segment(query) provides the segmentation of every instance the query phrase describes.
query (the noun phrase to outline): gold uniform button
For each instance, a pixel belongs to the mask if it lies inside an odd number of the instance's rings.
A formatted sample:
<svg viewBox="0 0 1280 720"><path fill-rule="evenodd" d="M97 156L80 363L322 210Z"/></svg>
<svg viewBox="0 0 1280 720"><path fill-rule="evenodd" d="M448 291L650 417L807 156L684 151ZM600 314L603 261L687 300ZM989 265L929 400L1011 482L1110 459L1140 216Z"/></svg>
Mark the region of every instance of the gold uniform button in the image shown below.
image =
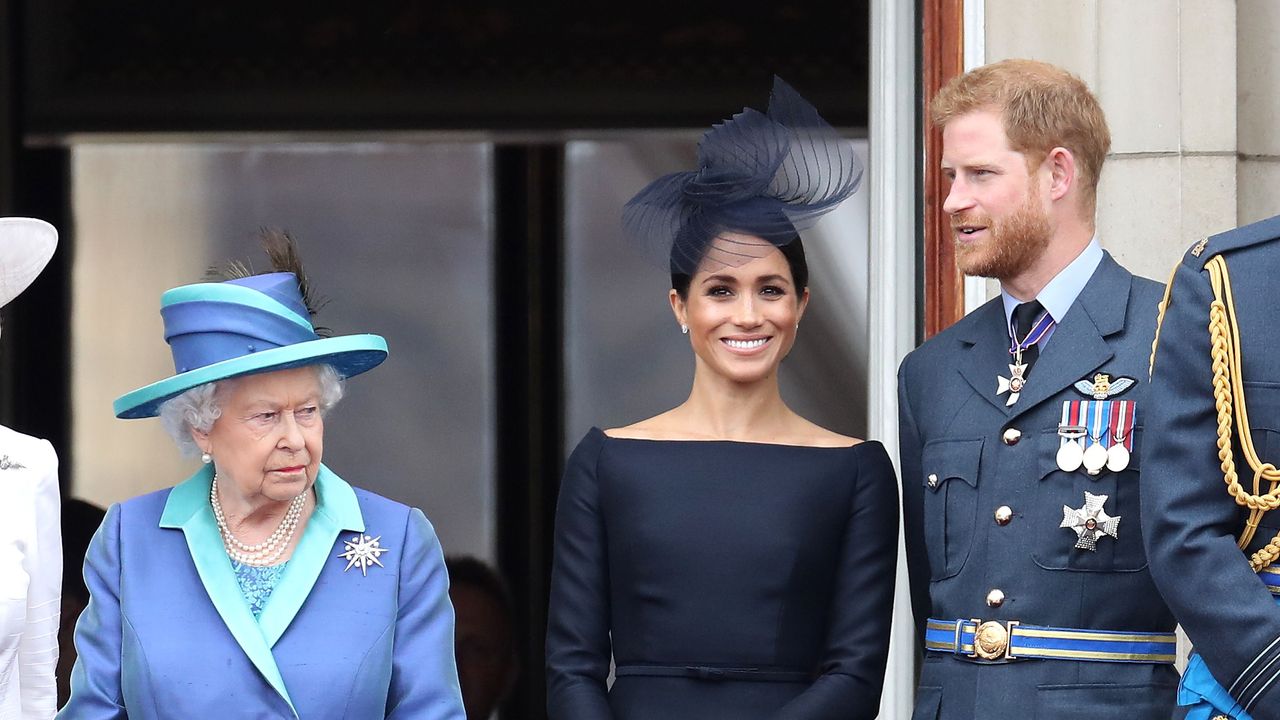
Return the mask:
<svg viewBox="0 0 1280 720"><path fill-rule="evenodd" d="M1019 441L1022 435L1021 431L1012 427L1005 430L1002 436L1002 440L1005 445L1010 446L1016 445Z"/></svg>
<svg viewBox="0 0 1280 720"><path fill-rule="evenodd" d="M986 604L992 608L998 608L1002 606L1005 599L1005 595L1002 590L997 588L991 590L986 597Z"/></svg>
<svg viewBox="0 0 1280 720"><path fill-rule="evenodd" d="M996 524L1002 526L1008 525L1011 521L1013 516L1013 511L1008 505L1002 505L995 510L994 517Z"/></svg>
<svg viewBox="0 0 1280 720"><path fill-rule="evenodd" d="M930 488L936 488L939 483L939 477L935 474L930 474L927 478L927 483Z"/></svg>

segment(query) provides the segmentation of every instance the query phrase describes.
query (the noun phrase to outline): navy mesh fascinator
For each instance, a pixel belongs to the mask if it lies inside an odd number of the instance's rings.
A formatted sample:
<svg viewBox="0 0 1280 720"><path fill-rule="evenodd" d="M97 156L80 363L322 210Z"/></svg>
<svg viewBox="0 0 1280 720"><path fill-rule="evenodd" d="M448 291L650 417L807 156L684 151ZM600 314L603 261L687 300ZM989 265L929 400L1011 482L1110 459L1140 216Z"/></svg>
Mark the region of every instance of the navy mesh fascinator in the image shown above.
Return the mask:
<svg viewBox="0 0 1280 720"><path fill-rule="evenodd" d="M698 169L666 175L649 184L625 205L622 224L627 237L672 272L692 275L702 264L715 268L741 265L785 244L857 190L864 170L850 142L844 139L787 82L775 77L766 114L748 108L706 131L698 146ZM753 236L766 242L723 237L724 232Z"/></svg>

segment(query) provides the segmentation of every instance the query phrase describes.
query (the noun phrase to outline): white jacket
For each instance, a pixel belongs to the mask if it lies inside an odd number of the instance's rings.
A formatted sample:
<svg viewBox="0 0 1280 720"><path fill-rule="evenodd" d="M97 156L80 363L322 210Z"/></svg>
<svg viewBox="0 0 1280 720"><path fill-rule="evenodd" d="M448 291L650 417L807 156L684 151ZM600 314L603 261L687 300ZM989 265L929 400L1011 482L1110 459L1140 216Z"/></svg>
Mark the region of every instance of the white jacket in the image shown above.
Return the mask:
<svg viewBox="0 0 1280 720"><path fill-rule="evenodd" d="M62 573L62 557L60 535L60 507L56 454L50 443L0 426L0 720L46 720L56 713L56 690L55 671L58 655L58 635Z"/></svg>

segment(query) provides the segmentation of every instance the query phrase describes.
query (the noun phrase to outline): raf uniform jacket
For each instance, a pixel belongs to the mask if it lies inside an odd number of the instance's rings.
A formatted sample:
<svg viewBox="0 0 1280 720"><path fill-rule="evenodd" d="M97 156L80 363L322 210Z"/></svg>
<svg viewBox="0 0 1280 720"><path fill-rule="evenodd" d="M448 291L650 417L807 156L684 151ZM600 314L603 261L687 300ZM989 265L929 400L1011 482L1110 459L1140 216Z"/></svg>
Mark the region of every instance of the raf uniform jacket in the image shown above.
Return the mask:
<svg viewBox="0 0 1280 720"><path fill-rule="evenodd" d="M1265 514L1246 554L1236 545L1248 513L1229 496L1220 463L1209 331L1211 288L1205 264L1220 254L1228 267L1237 312L1245 397L1254 446L1261 460L1280 466L1280 335L1276 334L1280 305L1275 284L1280 276L1280 218L1273 218L1211 238L1192 247L1176 270L1154 360L1142 496L1145 538L1153 576L1165 599L1218 683L1256 720L1280 720L1280 608L1249 565L1249 556L1280 533L1280 512ZM1253 475L1236 436L1232 451L1241 484L1253 494Z"/></svg>
<svg viewBox="0 0 1280 720"><path fill-rule="evenodd" d="M420 511L352 487L322 465L316 484L317 504L279 582L256 620L242 594L208 503L212 472L208 465L183 484L112 506L88 549L84 574L92 599L76 625L78 658L72 676L72 696L58 717L70 720L227 718L465 720L454 659L452 607L447 596L448 581L440 546L432 527ZM385 553L363 573L339 555L359 537L377 538Z"/></svg>
<svg viewBox="0 0 1280 720"><path fill-rule="evenodd" d="M1152 583L1141 539L1138 475L1144 460L1135 448L1128 469L1094 475L1059 470L1055 457L1060 441L1057 430L1065 401L1089 399L1073 386L1100 373L1139 380L1121 398L1136 402L1136 424L1143 424L1147 370L1162 285L1132 275L1106 254L1039 354L1017 403L1006 407L1006 395L997 395L997 376L1008 376L1010 340L1000 298L992 300L908 355L899 371L900 439L905 531L913 608L920 635L927 618L990 620L1077 629L1172 633L1175 624ZM1171 665L1020 658L987 664L964 655L927 651L924 657L914 719L993 718L1166 720L1174 704L1177 675ZM1095 552L1075 548L1077 533L1061 526L1065 507L1081 508L1087 493L1107 496L1105 512L1121 518L1117 538L1099 537ZM1003 593L1003 601L988 602L994 589Z"/></svg>

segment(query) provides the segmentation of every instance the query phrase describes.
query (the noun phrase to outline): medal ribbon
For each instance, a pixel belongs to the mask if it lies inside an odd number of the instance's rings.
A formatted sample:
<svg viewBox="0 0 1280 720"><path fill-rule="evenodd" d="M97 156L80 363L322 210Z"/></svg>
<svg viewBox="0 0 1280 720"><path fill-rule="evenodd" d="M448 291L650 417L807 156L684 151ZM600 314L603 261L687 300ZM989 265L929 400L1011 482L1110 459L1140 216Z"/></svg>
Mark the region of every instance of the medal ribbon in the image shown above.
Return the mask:
<svg viewBox="0 0 1280 720"><path fill-rule="evenodd" d="M1119 401L1113 401L1114 409L1111 415L1108 431L1111 444L1122 443L1126 449L1132 451L1133 444L1132 432L1136 414L1136 404L1130 401L1123 400ZM1122 438L1118 442L1117 437Z"/></svg>
<svg viewBox="0 0 1280 720"><path fill-rule="evenodd" d="M1010 320L1010 354L1016 356L1022 351L1032 346L1037 345L1057 323L1046 310L1037 318L1028 334L1021 341L1017 341L1016 332Z"/></svg>
<svg viewBox="0 0 1280 720"><path fill-rule="evenodd" d="M1086 449L1092 444L1100 444L1105 448L1109 447L1108 439L1104 433L1109 432L1110 427L1111 403L1106 401L1084 401L1085 413L1087 419L1088 435L1088 441L1084 445Z"/></svg>
<svg viewBox="0 0 1280 720"><path fill-rule="evenodd" d="M1059 427L1081 427L1083 424L1083 418L1082 405L1087 404L1083 401L1064 401L1063 406L1062 415ZM1065 446L1067 443L1082 440L1081 445L1082 448L1087 445L1087 441L1080 438L1071 438L1060 434L1060 447Z"/></svg>

